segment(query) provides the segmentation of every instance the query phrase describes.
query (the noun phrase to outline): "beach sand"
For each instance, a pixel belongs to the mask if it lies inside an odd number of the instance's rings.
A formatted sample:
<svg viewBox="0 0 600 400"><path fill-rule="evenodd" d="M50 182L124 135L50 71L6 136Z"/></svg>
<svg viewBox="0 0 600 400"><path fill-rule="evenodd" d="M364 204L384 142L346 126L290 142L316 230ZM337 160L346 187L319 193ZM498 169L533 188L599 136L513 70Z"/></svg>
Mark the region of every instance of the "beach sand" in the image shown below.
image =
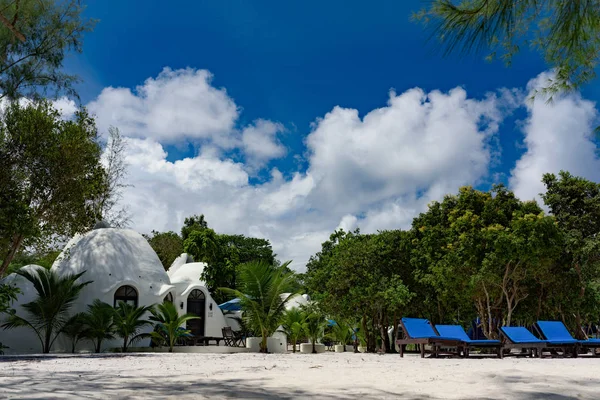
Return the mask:
<svg viewBox="0 0 600 400"><path fill-rule="evenodd" d="M141 353L124 355L102 355L7 357L0 357L0 398L43 399L78 399L82 398L101 399L127 398L132 399L165 398L188 399L252 398L271 399L298 399L314 397L321 399L342 399L349 398L380 399L391 398L416 399L600 399L600 358L556 359L492 358L476 359L422 359L415 355L409 355L402 359L397 355L339 353L309 354L189 354Z"/></svg>

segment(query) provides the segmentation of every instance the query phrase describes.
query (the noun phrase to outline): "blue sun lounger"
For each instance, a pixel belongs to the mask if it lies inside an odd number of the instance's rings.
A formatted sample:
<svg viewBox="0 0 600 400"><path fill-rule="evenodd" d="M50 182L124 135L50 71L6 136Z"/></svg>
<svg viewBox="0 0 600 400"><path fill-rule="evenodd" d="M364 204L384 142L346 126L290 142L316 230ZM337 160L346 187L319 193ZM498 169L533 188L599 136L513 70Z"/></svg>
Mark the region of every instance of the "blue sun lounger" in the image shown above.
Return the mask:
<svg viewBox="0 0 600 400"><path fill-rule="evenodd" d="M574 348L574 356L577 356L578 352L578 348L590 349L600 348L600 339L596 339L578 340L573 337L565 326L562 321L538 321L535 326L541 337L548 341L549 345L558 346L565 345Z"/></svg>
<svg viewBox="0 0 600 400"><path fill-rule="evenodd" d="M504 349L523 349L527 350L529 355L534 356L542 357L542 350L549 346L545 340L541 340L536 337L525 327L510 327L504 326L500 328L500 334Z"/></svg>
<svg viewBox="0 0 600 400"><path fill-rule="evenodd" d="M497 349L497 353L498 357L502 358L502 343L498 340L476 340L470 339L462 326L458 325L436 325L435 327L440 336L455 338L464 342L465 346L463 350L465 356L468 356L470 349L475 349L490 348Z"/></svg>
<svg viewBox="0 0 600 400"><path fill-rule="evenodd" d="M466 344L461 340L451 337L446 337L438 335L429 321L425 319L409 318L402 318L400 322L402 327L403 338L395 341L400 350L400 356L403 357L404 353L404 349L407 344L412 344L419 345L421 357L425 357L426 350L424 346L428 345L432 346L431 354L435 357L441 354L441 347L447 347L456 348L458 352L450 354L459 354Z"/></svg>

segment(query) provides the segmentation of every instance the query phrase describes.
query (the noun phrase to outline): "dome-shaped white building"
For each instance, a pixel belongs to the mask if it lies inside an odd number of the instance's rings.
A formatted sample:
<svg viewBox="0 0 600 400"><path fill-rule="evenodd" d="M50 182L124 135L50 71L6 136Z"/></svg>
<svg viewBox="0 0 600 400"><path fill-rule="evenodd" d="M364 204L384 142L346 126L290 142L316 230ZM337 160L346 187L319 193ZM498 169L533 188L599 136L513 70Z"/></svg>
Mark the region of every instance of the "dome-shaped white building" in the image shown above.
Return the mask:
<svg viewBox="0 0 600 400"><path fill-rule="evenodd" d="M173 265L169 269L168 273L171 283L175 287L176 299L176 304L182 313L191 313L200 316L200 319L188 321L188 327L193 335L200 336L220 337L222 334L222 328L228 326L221 310L211 297L206 287L204 282L200 280L206 263L196 262L181 263L182 260L191 261L191 257L184 253L174 261Z"/></svg>
<svg viewBox="0 0 600 400"><path fill-rule="evenodd" d="M61 276L85 272L80 281L93 281L83 289L79 297L70 310L72 314L87 311L87 306L97 299L115 306L121 301L138 306L146 306L169 301L175 304L180 314L191 313L198 315L201 319L188 321L188 327L195 336L222 336L221 329L227 325L221 311L211 297L200 277L205 264L199 263L187 263L191 260L187 255L180 257L178 265L171 272L171 276L165 271L157 255L142 235L130 229L116 229L100 224L96 228L84 234L75 236L66 246L53 265L52 270ZM9 347L6 353L29 353L42 351L39 342L31 330L24 328L17 328L7 331L0 331L0 342ZM21 305L33 300L36 294L32 285L23 278L15 274L5 277L2 282L16 284L23 292L13 306L21 316L27 317ZM61 352L70 350L70 343L63 338L58 338L51 351ZM123 343L121 339L103 342L103 350L118 347ZM93 344L88 341L81 341L78 345L77 350L93 350ZM42 268L34 265L23 268ZM146 347L149 342L139 344ZM152 327L146 327L146 331L150 331Z"/></svg>

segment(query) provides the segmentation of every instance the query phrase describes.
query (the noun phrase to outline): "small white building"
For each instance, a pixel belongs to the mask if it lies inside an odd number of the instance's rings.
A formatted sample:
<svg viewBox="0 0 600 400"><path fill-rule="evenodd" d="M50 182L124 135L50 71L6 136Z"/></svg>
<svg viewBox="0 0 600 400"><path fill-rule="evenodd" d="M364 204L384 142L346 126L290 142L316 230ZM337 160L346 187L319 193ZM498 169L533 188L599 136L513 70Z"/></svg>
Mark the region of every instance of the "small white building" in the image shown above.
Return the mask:
<svg viewBox="0 0 600 400"><path fill-rule="evenodd" d="M170 301L175 304L180 314L189 313L198 315L200 319L189 321L187 327L196 336L222 336L221 330L228 325L221 311L210 295L200 277L205 264L192 262L191 258L184 254L175 261L168 274L164 269L158 257L145 238L134 230L110 228L98 223L97 228L82 235L75 236L66 246L51 268L60 275L75 274L85 271L80 280L93 282L85 287L71 310L72 313L83 312L96 299L115 306L121 301L140 306L145 306ZM35 334L28 328L18 328L10 330L0 330L0 342L9 347L4 351L8 354L41 352L41 346ZM20 306L34 299L36 294L31 284L23 278L14 273L2 279L2 283L10 283L19 287L22 293L13 307L19 315L27 318L26 311ZM70 344L63 338L58 338L51 351L62 352L70 350ZM103 350L121 346L122 339L103 342ZM76 350L93 350L93 344L88 341L81 341ZM28 266L23 268L43 268L38 266ZM148 326L145 331L149 331L153 328ZM138 345L147 346L147 342Z"/></svg>

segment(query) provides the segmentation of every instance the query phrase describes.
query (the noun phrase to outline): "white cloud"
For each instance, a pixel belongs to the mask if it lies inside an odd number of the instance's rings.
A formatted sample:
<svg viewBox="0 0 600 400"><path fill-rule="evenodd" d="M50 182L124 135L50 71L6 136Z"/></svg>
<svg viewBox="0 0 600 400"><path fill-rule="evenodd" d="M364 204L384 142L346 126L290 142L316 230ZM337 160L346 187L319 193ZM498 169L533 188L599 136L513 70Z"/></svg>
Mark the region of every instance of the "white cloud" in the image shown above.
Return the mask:
<svg viewBox="0 0 600 400"><path fill-rule="evenodd" d="M242 132L242 146L246 155L246 162L252 166L260 167L270 160L283 157L286 153L286 149L277 138L277 134L285 130L282 124L260 119L253 124L244 128Z"/></svg>
<svg viewBox="0 0 600 400"><path fill-rule="evenodd" d="M201 139L210 140L223 147L232 147L236 140L233 136L235 123L238 117L239 111L234 101L229 97L224 89L217 89L211 85L212 74L205 70L182 69L177 71L166 68L155 78L149 78L133 91L128 88L105 88L96 99L88 105L89 110L96 115L99 129L104 132L112 125L117 126L125 136L143 138L151 138L165 142L172 143L185 139Z"/></svg>
<svg viewBox="0 0 600 400"><path fill-rule="evenodd" d="M336 228L353 229L358 226L365 232L409 226L412 216L425 209L427 203L465 184L474 184L486 176L495 148L493 137L506 110L512 107L513 96L502 92L500 97L492 95L480 100L469 98L461 87L444 94L437 91L429 93L414 89L398 95L391 91L387 106L369 112L361 120L357 110L336 107L315 122L306 140L308 169L304 172L285 171L287 178L277 169L272 169L270 179L259 185L249 184L249 174L265 166L268 161L286 155L286 150L277 136L284 130L282 125L265 120L258 120L248 127L236 128L238 108L224 91L210 87L210 74L205 71L172 71L167 69L155 79L150 79L134 93L127 89L105 89L92 105L103 125L114 124L129 138L128 157L132 187L127 189L123 200L132 212L133 228L143 232L153 230L179 230L185 216L204 213L210 225L218 231L263 236L271 241L281 260L294 259L293 266L299 270ZM172 162L168 160L162 143L177 144L192 137L207 139L197 155ZM233 146L246 154L244 164L223 157L222 149L224 145ZM201 109L202 118L196 119L191 105ZM183 87L187 87L187 94L176 93ZM161 121L154 114L162 114L166 121ZM210 99L196 99L210 93Z"/></svg>
<svg viewBox="0 0 600 400"><path fill-rule="evenodd" d="M524 143L527 149L511 172L510 186L515 192L517 196L523 199L539 199L538 195L545 190L541 181L543 173L557 173L561 170L566 170L577 176L581 176L600 182L600 161L596 155L596 146L593 141L594 129L598 121L598 113L593 102L583 99L579 93L555 96L549 104L541 94L532 102L527 103L528 117L522 130L525 135ZM544 73L529 82L528 87L530 95L541 88L547 86L548 79L552 79L551 73Z"/></svg>

